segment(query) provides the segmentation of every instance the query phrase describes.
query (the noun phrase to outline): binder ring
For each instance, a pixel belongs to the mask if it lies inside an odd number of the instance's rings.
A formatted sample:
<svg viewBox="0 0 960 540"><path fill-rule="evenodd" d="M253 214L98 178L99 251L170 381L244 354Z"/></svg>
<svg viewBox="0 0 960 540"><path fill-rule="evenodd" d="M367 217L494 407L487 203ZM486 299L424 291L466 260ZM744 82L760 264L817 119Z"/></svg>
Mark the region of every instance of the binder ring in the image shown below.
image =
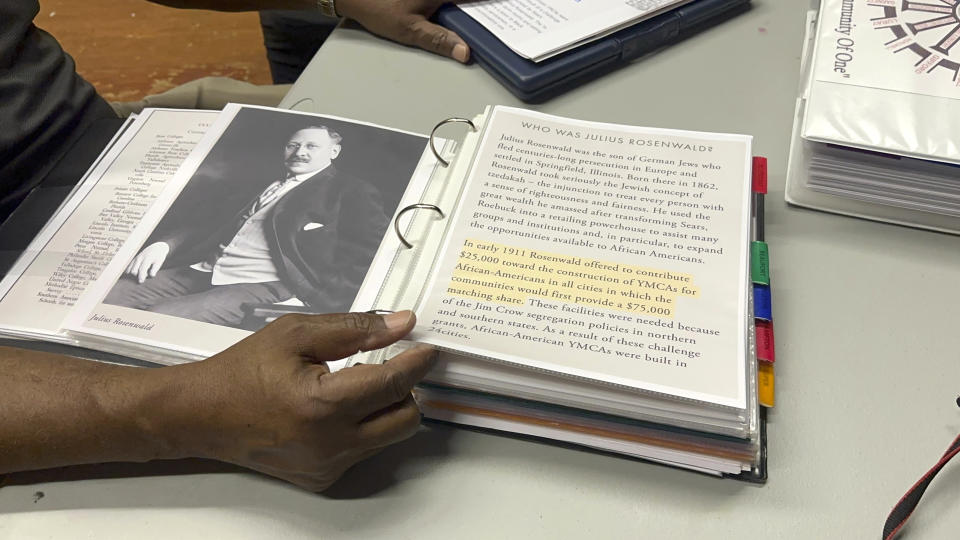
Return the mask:
<svg viewBox="0 0 960 540"><path fill-rule="evenodd" d="M399 211L394 221L394 229L397 236L404 246L409 249L415 246L405 239L400 229L399 222L402 215L409 211L420 209L432 210L439 214L442 219L446 216L441 209L435 205L424 203L416 203L405 207Z"/></svg>
<svg viewBox="0 0 960 540"><path fill-rule="evenodd" d="M431 132L429 139L429 146L434 155L441 164L445 167L449 165L448 161L441 157L434 144L434 135L439 128L449 123L465 123L469 125L472 131L476 132L477 129L472 120L466 118L452 117L453 118L448 118L438 123Z"/></svg>

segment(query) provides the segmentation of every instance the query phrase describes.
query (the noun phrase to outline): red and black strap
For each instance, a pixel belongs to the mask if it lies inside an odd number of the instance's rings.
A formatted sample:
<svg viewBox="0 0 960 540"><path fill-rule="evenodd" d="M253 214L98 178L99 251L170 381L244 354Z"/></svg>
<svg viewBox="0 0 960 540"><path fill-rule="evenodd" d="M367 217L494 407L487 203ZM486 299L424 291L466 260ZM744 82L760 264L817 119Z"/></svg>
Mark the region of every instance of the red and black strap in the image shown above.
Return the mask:
<svg viewBox="0 0 960 540"><path fill-rule="evenodd" d="M940 470L955 456L960 452L960 434L953 441L939 461L918 480L897 503L888 516L883 529L883 540L893 540L900 531L913 512L927 488ZM960 397L957 401L960 407Z"/></svg>

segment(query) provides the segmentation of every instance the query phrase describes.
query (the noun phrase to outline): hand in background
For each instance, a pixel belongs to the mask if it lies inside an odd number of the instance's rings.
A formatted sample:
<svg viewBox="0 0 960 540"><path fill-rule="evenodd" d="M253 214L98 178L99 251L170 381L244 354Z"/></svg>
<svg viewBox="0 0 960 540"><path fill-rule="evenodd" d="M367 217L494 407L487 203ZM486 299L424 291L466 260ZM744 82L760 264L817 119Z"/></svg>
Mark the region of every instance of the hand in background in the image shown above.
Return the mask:
<svg viewBox="0 0 960 540"><path fill-rule="evenodd" d="M183 368L195 370L192 374L182 373L192 395L204 396L199 403L179 412L193 431L184 434L186 454L207 457L238 464L288 481L314 492L326 489L352 465L391 444L413 436L420 423L420 413L410 391L432 366L434 354L430 347L415 347L393 358L385 365L358 365L331 374L325 364L353 354L390 345L407 334L413 327L416 319L410 311L383 316L366 314L290 315L281 318L236 345L207 360Z"/></svg>
<svg viewBox="0 0 960 540"><path fill-rule="evenodd" d="M465 63L469 58L469 49L465 42L455 33L427 20L445 0L340 0L336 2L337 10L341 15L354 19L371 32L403 44L415 46Z"/></svg>
<svg viewBox="0 0 960 540"><path fill-rule="evenodd" d="M135 277L139 283L143 283L148 277L155 277L157 273L160 269L169 253L170 249L169 245L164 242L155 242L145 248L130 262L125 270L125 273Z"/></svg>

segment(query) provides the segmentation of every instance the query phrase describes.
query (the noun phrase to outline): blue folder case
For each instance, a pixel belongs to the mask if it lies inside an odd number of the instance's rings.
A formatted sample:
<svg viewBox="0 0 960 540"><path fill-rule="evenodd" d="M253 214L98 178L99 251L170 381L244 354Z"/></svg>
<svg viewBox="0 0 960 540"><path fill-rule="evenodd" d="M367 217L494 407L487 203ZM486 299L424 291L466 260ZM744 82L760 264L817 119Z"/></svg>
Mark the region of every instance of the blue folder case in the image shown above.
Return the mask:
<svg viewBox="0 0 960 540"><path fill-rule="evenodd" d="M542 101L612 70L637 58L723 20L748 8L750 0L695 0L695 1L538 63L525 59L514 52L467 14L452 4L445 4L435 13L438 23L458 33L471 46L471 57L521 100L528 102Z"/></svg>

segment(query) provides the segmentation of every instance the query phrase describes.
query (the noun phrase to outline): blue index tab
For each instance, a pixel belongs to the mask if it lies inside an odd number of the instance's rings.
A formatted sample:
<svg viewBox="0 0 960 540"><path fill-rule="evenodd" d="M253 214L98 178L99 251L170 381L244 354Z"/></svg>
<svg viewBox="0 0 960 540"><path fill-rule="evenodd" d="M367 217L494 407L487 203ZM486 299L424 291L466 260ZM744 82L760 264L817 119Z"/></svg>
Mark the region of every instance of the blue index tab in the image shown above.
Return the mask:
<svg viewBox="0 0 960 540"><path fill-rule="evenodd" d="M753 284L754 308L754 317L761 320L772 321L772 304L770 287L767 285Z"/></svg>

